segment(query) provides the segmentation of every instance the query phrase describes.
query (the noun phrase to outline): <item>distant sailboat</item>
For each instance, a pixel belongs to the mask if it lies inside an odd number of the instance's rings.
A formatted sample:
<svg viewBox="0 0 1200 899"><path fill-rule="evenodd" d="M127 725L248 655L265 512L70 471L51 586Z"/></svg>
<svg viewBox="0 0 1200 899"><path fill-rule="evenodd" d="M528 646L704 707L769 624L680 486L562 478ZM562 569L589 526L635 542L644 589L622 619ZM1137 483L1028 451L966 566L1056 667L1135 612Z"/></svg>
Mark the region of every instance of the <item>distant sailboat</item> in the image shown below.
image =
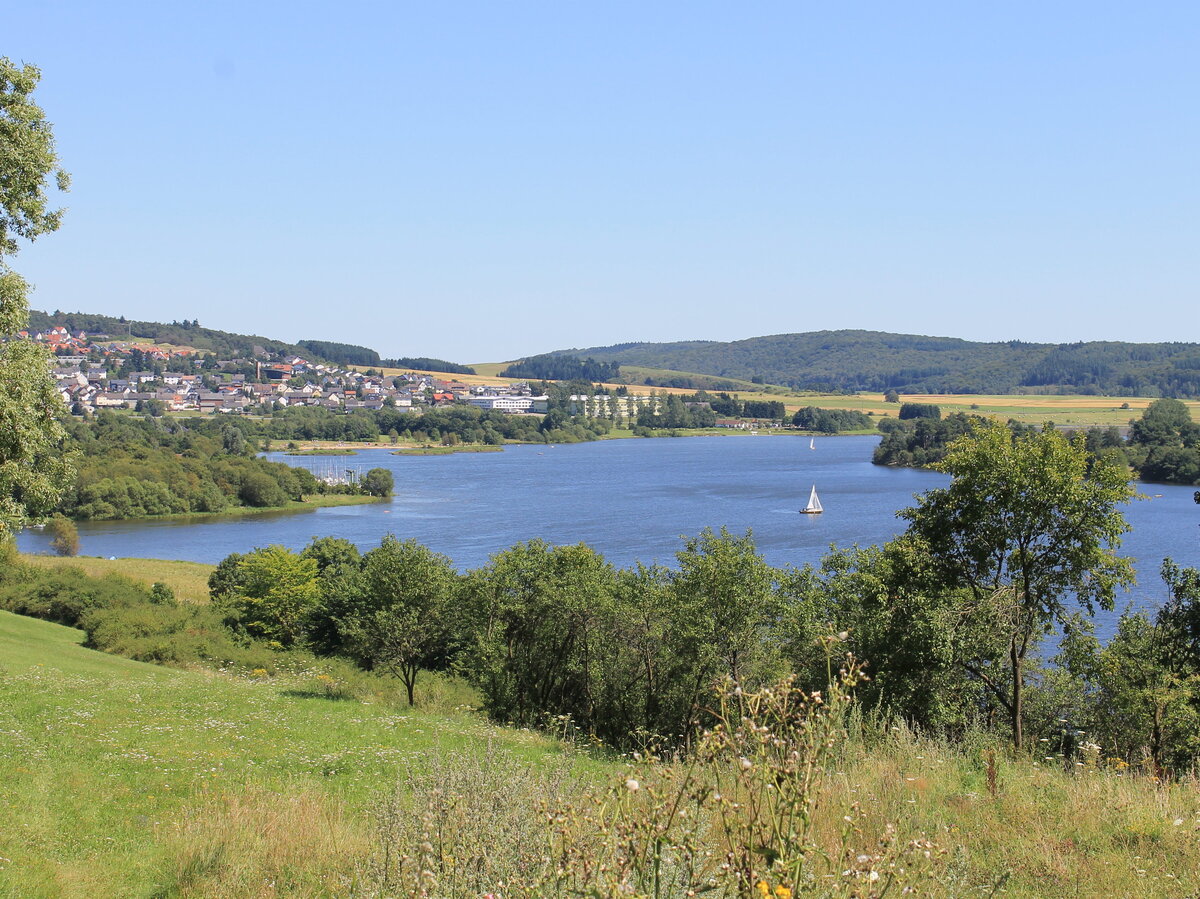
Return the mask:
<svg viewBox="0 0 1200 899"><path fill-rule="evenodd" d="M818 514L823 512L823 508L819 499L814 485L813 485L808 504L806 507L799 511L803 514Z"/></svg>
<svg viewBox="0 0 1200 899"><path fill-rule="evenodd" d="M810 438L810 450L815 450L815 436L814 438Z"/></svg>

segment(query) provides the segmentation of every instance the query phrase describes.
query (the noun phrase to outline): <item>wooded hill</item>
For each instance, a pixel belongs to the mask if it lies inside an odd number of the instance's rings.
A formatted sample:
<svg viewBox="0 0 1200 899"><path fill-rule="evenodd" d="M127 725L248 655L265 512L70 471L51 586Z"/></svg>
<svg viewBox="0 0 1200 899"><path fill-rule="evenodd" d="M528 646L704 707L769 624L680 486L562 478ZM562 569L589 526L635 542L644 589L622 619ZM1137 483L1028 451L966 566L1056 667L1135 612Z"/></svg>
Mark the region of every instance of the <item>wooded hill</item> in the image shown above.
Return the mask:
<svg viewBox="0 0 1200 899"><path fill-rule="evenodd" d="M1095 342L1068 344L1038 344L1019 341L983 343L958 339L855 330L841 330L767 336L730 342L694 341L663 343L623 343L610 346L560 350L557 354L592 358L597 361L697 373L783 385L798 389L927 393L1054 394L1071 393L1185 397L1200 396L1200 344Z"/></svg>
<svg viewBox="0 0 1200 899"><path fill-rule="evenodd" d="M247 335L202 327L197 320L167 323L136 321L104 315L78 312L68 313L30 310L28 330L41 332L60 325L71 331L86 331L89 335L104 334L114 340L145 340L177 346L187 346L216 355L220 360L257 356L256 348L275 358L294 356L342 365L381 366L471 374L476 373L469 367L426 357L391 359L381 359L377 351L364 346L313 339L300 340L295 344L255 335Z"/></svg>
<svg viewBox="0 0 1200 899"><path fill-rule="evenodd" d="M165 323L136 321L104 315L78 312L72 313L57 312L50 314L36 310L30 310L28 327L29 331L43 331L55 326L63 326L72 332L82 330L90 335L104 334L115 340L141 339L178 346L188 346L217 355L220 359L227 359L252 356L256 346L274 356L301 356L310 357L314 354L298 345L254 335L245 335L202 327L197 321L190 321Z"/></svg>

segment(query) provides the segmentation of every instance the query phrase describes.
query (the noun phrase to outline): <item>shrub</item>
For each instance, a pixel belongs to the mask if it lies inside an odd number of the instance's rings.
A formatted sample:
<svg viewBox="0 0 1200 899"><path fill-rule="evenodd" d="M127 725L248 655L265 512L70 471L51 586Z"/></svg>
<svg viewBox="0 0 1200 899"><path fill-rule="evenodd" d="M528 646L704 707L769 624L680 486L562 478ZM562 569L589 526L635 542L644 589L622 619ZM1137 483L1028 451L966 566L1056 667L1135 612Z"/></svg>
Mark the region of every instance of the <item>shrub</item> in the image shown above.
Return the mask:
<svg viewBox="0 0 1200 899"><path fill-rule="evenodd" d="M51 535L51 547L58 556L74 556L78 554L79 548L79 537L77 528L72 521L60 515L56 515L49 520L46 525L46 532Z"/></svg>
<svg viewBox="0 0 1200 899"><path fill-rule="evenodd" d="M20 570L13 572L0 583L0 608L16 613L75 627L90 610L149 602L148 594L139 584L118 575L109 575L103 578L92 578L78 568L69 567L43 570L22 566Z"/></svg>

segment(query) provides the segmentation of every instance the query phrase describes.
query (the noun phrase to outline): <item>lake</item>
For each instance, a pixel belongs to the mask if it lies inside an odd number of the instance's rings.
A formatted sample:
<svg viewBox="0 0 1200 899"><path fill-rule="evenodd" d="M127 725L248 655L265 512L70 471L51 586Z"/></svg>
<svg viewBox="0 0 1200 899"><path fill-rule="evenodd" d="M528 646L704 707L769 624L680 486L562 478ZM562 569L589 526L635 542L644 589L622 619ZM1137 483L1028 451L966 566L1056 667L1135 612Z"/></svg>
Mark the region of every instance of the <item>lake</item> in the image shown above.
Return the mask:
<svg viewBox="0 0 1200 899"><path fill-rule="evenodd" d="M622 568L636 562L672 564L683 537L724 526L737 535L751 529L758 547L770 565L817 563L830 545L873 544L888 540L904 529L894 512L913 503L913 494L946 484L947 477L933 472L875 466L869 461L877 436L818 438L810 451L809 439L771 434L667 439L630 439L555 446L508 446L503 452L397 457L385 449L366 450L353 457L287 456L273 453L269 458L312 469L385 467L393 472L397 490L392 500L376 504L318 509L308 513L270 513L197 521L80 522L81 554L218 562L228 554L274 543L300 550L313 536L341 536L368 550L387 534L414 539L450 557L461 570L481 566L491 554L534 536L556 544L586 542ZM1137 560L1140 585L1121 602L1156 608L1167 596L1156 571L1165 555L1184 565L1200 565L1200 508L1193 501L1194 488L1141 484L1142 492L1161 496L1129 504L1125 515L1133 527L1121 550ZM48 552L48 539L38 531L26 531L17 540L23 552ZM825 510L820 516L799 514L815 484Z"/></svg>

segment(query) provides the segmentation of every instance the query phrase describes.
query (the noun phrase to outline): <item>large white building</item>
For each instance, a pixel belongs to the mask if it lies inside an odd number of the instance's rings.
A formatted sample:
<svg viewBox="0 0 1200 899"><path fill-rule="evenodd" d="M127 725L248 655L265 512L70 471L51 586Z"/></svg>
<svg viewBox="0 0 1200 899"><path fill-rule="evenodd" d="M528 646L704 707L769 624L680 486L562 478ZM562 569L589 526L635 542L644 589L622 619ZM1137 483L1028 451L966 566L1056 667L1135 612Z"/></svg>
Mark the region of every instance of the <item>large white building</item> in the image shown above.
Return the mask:
<svg viewBox="0 0 1200 899"><path fill-rule="evenodd" d="M469 404L485 410L495 410L508 413L526 413L545 414L548 410L548 396L473 396L466 399Z"/></svg>

